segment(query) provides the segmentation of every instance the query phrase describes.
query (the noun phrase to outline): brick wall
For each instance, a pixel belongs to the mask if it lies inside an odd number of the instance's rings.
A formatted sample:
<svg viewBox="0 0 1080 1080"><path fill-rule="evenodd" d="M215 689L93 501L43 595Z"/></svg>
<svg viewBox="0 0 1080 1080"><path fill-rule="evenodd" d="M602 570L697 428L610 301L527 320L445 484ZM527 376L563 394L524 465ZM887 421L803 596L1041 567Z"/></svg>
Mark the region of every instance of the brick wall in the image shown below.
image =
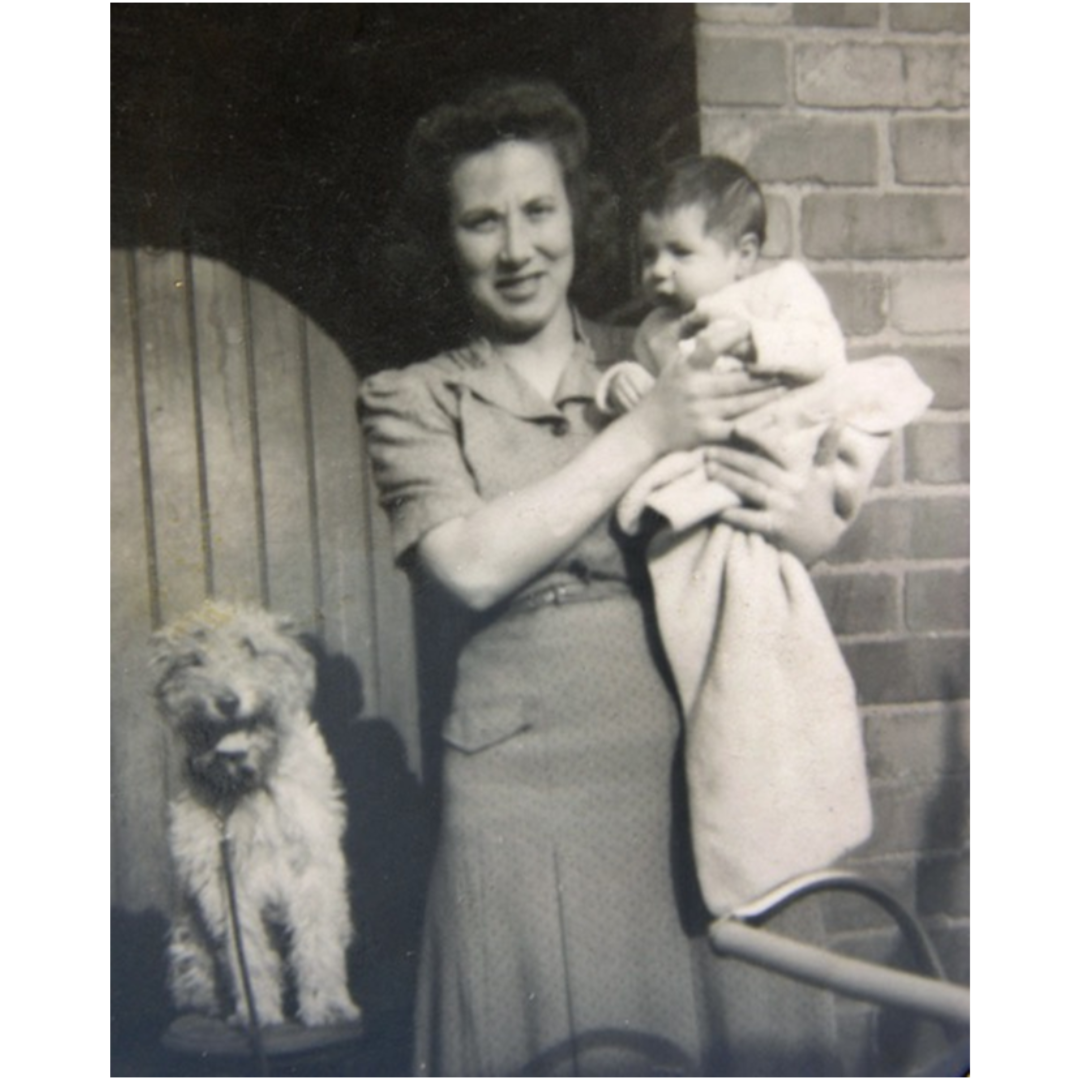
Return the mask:
<svg viewBox="0 0 1080 1080"><path fill-rule="evenodd" d="M875 838L851 861L915 906L940 946L951 979L968 981L967 770L969 541L968 537L969 9L968 4L765 4L697 4L700 120L703 150L739 158L764 182L771 208L768 254L804 260L823 282L848 336L853 359L894 352L909 358L936 393L931 412L896 439L859 520L815 578L855 676L864 710L876 814ZM894 946L887 922L846 901L831 912L840 944L862 955L888 959ZM865 1012L849 1008L845 1023L867 1024Z"/></svg>

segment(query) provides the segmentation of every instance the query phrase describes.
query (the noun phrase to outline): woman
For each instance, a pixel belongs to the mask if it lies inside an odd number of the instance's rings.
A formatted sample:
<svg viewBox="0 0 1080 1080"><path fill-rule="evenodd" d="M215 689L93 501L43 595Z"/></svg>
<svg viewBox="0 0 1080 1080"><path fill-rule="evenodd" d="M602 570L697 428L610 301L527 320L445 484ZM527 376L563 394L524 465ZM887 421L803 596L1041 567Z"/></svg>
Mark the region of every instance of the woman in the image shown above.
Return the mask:
<svg viewBox="0 0 1080 1080"><path fill-rule="evenodd" d="M444 724L443 803L440 840L428 900L417 1012L416 1071L432 1075L672 1075L747 1069L727 1028L741 1003L726 1004L724 982L735 974L708 952L686 844L679 751L680 720L650 620L645 569L611 524L611 510L633 480L664 453L725 438L734 418L780 392L749 377L672 367L638 408L605 426L592 401L602 370L626 354L615 334L578 319L569 299L578 236L586 229L585 128L579 113L558 90L545 84L515 83L488 87L421 120L409 146L410 221L443 244L438 271L458 288L461 343L429 361L369 378L362 389L363 424L398 558L418 583L435 582L474 613L472 632L460 654L452 706ZM833 475L792 476L749 455L718 446L713 473L759 509L751 524L809 560L825 552L841 533ZM802 1027L816 1040L825 1029L805 993L756 982L768 1026L781 1021L786 996L810 1018ZM869 458L851 466L848 500L873 474ZM776 1071L776 1058L763 1055L763 1070Z"/></svg>

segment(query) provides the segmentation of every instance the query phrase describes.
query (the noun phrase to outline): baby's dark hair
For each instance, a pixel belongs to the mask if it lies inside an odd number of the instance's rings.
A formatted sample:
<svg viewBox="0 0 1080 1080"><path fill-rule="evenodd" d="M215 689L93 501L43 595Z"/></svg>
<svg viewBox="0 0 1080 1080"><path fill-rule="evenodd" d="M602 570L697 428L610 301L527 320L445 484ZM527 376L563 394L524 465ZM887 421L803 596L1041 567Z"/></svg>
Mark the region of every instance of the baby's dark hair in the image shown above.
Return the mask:
<svg viewBox="0 0 1080 1080"><path fill-rule="evenodd" d="M702 206L706 215L706 226L709 232L720 231L732 242L736 242L746 235L754 236L760 244L764 244L766 227L766 205L760 186L742 165L727 157L692 155L673 161L643 187L640 211L658 214L694 205Z"/></svg>

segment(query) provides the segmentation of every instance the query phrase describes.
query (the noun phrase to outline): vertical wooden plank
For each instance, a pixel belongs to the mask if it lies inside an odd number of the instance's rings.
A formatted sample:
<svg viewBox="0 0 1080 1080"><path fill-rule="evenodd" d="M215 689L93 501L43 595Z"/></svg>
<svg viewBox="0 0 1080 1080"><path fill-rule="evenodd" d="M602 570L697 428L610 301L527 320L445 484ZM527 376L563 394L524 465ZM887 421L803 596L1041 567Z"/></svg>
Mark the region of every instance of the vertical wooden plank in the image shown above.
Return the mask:
<svg viewBox="0 0 1080 1080"><path fill-rule="evenodd" d="M184 257L178 252L139 252L136 257L136 290L139 332L138 352L141 357L155 546L159 613L165 623L200 603L207 593L207 578L203 539L203 512L200 495L200 460L195 413L192 346L188 316Z"/></svg>
<svg viewBox="0 0 1080 1080"><path fill-rule="evenodd" d="M318 603L312 511L312 480L308 455L308 428L303 344L300 314L264 284L252 281L249 285L252 354L268 586L267 605L275 610L292 616L303 624L318 627Z"/></svg>
<svg viewBox="0 0 1080 1080"><path fill-rule="evenodd" d="M317 486L319 564L321 568L322 632L328 647L348 655L358 666L364 690L365 715L378 709L378 676L373 587L369 570L367 549L370 543L364 497L360 430L355 411L357 380L339 347L318 327L309 321L307 334L312 400L314 473Z"/></svg>
<svg viewBox="0 0 1080 1080"><path fill-rule="evenodd" d="M166 908L168 887L164 786L165 732L152 704L148 663L148 639L153 627L152 554L148 525L149 493L145 488L140 378L134 328L138 315L134 308L131 253L113 250L111 257L111 762L112 777L111 824L112 904L132 912L155 906Z"/></svg>
<svg viewBox="0 0 1080 1080"><path fill-rule="evenodd" d="M190 283L201 409L201 436L204 455L208 522L210 591L225 599L260 603L261 593L257 476L252 427L252 408L247 365L247 332L243 280L235 270L215 260L193 256L190 265Z"/></svg>

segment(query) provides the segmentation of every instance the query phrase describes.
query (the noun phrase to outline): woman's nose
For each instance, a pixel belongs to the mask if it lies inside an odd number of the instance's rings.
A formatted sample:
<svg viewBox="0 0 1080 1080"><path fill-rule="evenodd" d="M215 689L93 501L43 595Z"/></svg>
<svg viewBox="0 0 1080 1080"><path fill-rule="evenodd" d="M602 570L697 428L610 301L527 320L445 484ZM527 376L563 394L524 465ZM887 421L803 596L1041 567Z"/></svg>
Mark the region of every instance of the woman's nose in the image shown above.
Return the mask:
<svg viewBox="0 0 1080 1080"><path fill-rule="evenodd" d="M533 246L528 224L517 215L510 215L505 222L500 255L504 263L512 265L518 265L527 262L532 253Z"/></svg>

